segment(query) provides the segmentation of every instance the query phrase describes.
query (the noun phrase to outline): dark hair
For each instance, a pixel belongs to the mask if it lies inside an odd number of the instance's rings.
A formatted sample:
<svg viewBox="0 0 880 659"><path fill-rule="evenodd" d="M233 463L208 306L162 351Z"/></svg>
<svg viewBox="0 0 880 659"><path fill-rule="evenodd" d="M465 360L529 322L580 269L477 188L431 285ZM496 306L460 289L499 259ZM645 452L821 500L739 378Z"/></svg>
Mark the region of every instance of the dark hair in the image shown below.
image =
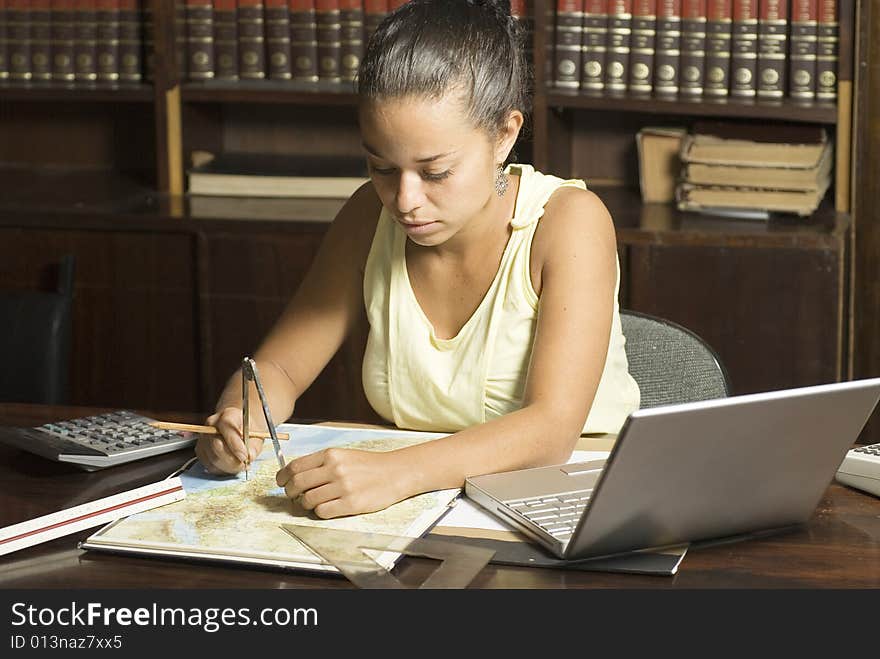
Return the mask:
<svg viewBox="0 0 880 659"><path fill-rule="evenodd" d="M439 98L450 91L461 90L466 112L476 126L484 128L494 137L512 110L520 110L527 117L531 109L531 71L523 50L525 31L510 13L510 2L502 0L410 0L386 17L370 38L359 70L358 91L362 101L402 97L412 95Z"/></svg>

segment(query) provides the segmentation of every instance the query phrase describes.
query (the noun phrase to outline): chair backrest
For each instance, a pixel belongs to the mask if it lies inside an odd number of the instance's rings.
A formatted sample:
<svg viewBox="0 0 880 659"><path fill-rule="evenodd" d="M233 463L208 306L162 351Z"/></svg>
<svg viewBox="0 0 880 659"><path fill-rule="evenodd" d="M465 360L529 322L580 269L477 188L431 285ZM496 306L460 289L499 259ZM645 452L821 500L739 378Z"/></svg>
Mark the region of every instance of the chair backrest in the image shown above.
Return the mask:
<svg viewBox="0 0 880 659"><path fill-rule="evenodd" d="M642 408L725 397L729 395L730 385L726 370L715 351L698 335L676 323L650 315L622 309L620 315L630 373L640 387Z"/></svg>
<svg viewBox="0 0 880 659"><path fill-rule="evenodd" d="M64 404L68 402L68 381L72 327L72 307L75 259L71 254L63 257L58 266L58 282L56 292L7 291L0 294L0 401L19 402L53 404Z"/></svg>

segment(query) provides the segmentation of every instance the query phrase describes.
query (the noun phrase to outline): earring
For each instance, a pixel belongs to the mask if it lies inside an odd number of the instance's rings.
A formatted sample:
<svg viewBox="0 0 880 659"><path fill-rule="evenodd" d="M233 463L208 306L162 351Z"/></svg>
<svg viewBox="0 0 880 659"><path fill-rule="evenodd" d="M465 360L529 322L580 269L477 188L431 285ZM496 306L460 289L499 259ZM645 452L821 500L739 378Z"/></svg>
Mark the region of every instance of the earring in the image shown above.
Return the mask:
<svg viewBox="0 0 880 659"><path fill-rule="evenodd" d="M503 166L499 164L498 167L494 183L495 191L499 197L503 197L508 188L509 182L509 176L504 171Z"/></svg>

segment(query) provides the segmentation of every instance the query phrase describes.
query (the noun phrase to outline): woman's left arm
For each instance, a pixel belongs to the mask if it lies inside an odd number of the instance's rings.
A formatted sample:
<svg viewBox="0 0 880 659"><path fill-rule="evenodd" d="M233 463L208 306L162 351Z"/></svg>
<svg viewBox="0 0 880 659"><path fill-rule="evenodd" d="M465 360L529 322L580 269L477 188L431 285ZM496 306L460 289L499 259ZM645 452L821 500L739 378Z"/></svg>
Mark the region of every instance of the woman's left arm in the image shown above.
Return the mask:
<svg viewBox="0 0 880 659"><path fill-rule="evenodd" d="M565 462L570 456L587 417L603 371L611 329L617 273L615 232L608 211L595 194L574 188L561 188L550 198L532 244L533 283L540 297L536 332L521 409L435 441L384 453L332 448L296 459L278 473L277 481L291 498L303 494L302 504L324 518L374 511L421 492L462 486L467 476Z"/></svg>

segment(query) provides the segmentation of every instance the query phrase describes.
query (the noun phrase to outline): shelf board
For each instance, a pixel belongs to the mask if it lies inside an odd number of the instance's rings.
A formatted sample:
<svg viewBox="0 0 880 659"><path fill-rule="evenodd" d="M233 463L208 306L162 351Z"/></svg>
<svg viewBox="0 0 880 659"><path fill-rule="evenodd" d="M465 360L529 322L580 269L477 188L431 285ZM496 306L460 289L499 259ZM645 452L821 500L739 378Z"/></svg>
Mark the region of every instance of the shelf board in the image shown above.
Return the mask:
<svg viewBox="0 0 880 659"><path fill-rule="evenodd" d="M589 187L606 205L614 221L618 242L623 244L740 247L816 248L842 250L846 243L846 232L850 222L849 214L837 213L827 197L810 217L776 213L768 220L735 219L696 212L678 210L674 203L642 203L639 190L634 188L611 186Z"/></svg>
<svg viewBox="0 0 880 659"><path fill-rule="evenodd" d="M153 101L153 86L148 84L126 84L96 83L92 84L51 82L7 82L0 83L0 101L54 101L111 102L138 102L148 103Z"/></svg>
<svg viewBox="0 0 880 659"><path fill-rule="evenodd" d="M357 106L357 96L353 84L311 83L292 81L264 80L250 80L246 81L223 81L185 82L181 88L181 97L184 102L198 103L204 102L274 104L352 106Z"/></svg>
<svg viewBox="0 0 880 659"><path fill-rule="evenodd" d="M807 123L837 124L837 110L835 104L808 104L787 99L778 102L729 99L717 100L704 98L699 101L630 97L593 96L580 93L553 91L546 94L546 104L550 107L656 114L765 119Z"/></svg>

